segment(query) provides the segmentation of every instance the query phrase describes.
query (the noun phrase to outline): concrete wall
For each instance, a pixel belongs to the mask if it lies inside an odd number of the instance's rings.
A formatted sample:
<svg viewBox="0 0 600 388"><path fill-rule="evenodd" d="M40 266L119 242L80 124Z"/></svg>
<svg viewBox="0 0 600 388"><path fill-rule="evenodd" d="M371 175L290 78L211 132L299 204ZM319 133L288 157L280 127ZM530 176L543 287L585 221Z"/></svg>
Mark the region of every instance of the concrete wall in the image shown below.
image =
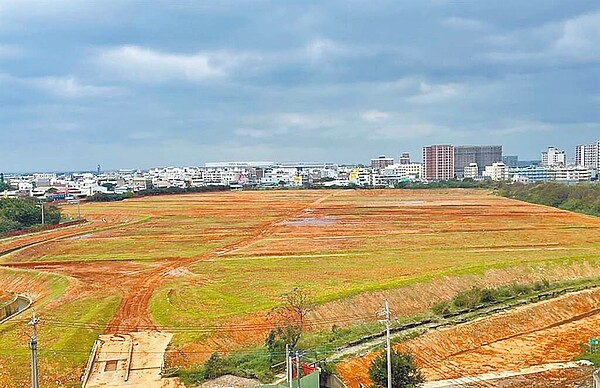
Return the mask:
<svg viewBox="0 0 600 388"><path fill-rule="evenodd" d="M0 307L0 324L12 316L15 315L29 307L31 304L31 300L25 296L21 295L16 295L13 300L1 306Z"/></svg>

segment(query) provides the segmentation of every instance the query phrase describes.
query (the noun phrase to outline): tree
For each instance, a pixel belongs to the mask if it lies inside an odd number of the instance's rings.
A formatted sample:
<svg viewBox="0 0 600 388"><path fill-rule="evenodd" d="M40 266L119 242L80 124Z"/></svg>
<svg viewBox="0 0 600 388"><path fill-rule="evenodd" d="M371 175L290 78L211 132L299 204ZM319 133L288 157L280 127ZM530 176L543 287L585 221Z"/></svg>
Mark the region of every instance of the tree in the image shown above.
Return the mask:
<svg viewBox="0 0 600 388"><path fill-rule="evenodd" d="M293 348L296 346L302 334L305 323L306 315L315 309L315 304L313 296L311 292L307 290L296 287L291 291L280 296L281 304L270 312L269 316L277 322L278 326L269 333L265 343L272 355L279 352L284 349L286 344Z"/></svg>
<svg viewBox="0 0 600 388"><path fill-rule="evenodd" d="M392 349L391 353L392 375L392 387L397 388L414 388L419 386L424 382L424 378L421 372L415 364L412 354L406 353L402 353ZM369 375L373 383L372 388L378 388L387 387L387 356L385 351L372 361L369 370Z"/></svg>
<svg viewBox="0 0 600 388"><path fill-rule="evenodd" d="M290 345L292 348L296 346L301 336L301 329L297 326L293 326L286 324L282 327L278 327L270 331L265 341L265 344L268 350L270 361L273 362L284 358L286 345Z"/></svg>
<svg viewBox="0 0 600 388"><path fill-rule="evenodd" d="M289 322L297 325L303 327L305 323L305 319L307 314L315 309L315 304L313 296L311 292L307 290L296 287L292 291L282 294L281 298L283 306L281 307L282 311L287 317Z"/></svg>

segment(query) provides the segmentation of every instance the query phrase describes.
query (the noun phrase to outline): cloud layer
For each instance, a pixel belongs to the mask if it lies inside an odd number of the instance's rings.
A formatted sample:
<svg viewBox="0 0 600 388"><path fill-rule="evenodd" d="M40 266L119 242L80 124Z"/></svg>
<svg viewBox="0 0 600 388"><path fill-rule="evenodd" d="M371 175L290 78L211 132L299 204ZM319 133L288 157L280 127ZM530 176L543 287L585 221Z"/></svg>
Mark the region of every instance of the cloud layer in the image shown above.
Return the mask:
<svg viewBox="0 0 600 388"><path fill-rule="evenodd" d="M316 160L360 163L382 153L397 157L403 151L410 151L417 160L422 146L432 143L480 144L487 143L503 144L505 152L535 159L544 148L553 144L570 152L576 144L600 140L600 33L600 7L592 0L577 0L562 4L542 0L493 2L402 1L349 2L201 1L177 2L128 0L117 2L7 0L0 2L0 130L4 140L0 145L0 171L87 169L99 163L108 168L199 164L213 160ZM53 152L68 146L69 153Z"/></svg>

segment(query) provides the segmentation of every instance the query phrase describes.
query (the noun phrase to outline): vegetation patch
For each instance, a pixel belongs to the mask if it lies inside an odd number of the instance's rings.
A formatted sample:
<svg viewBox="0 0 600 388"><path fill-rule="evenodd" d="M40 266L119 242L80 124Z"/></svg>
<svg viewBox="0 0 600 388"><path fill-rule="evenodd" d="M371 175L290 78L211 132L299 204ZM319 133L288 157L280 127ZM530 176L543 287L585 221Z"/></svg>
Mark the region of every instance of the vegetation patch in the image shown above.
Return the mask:
<svg viewBox="0 0 600 388"><path fill-rule="evenodd" d="M44 205L39 200L32 198L0 198L0 233L4 233L29 228L33 226L42 224L42 210L44 213L44 223L51 224L59 224L61 217L60 211L56 206L50 205Z"/></svg>
<svg viewBox="0 0 600 388"><path fill-rule="evenodd" d="M38 305L36 309L41 322L38 326L38 340L40 377L42 386L58 385L65 386L75 386L78 382L92 346L97 336L103 332L104 328L116 310L120 300L117 295L105 296L99 296L77 300L54 308L48 309ZM0 365L12 371L10 375L11 386L26 386L29 378L29 367L30 359L28 345L28 334L31 330L26 324L31 315L26 313L17 318L0 325L0 357L2 361Z"/></svg>
<svg viewBox="0 0 600 388"><path fill-rule="evenodd" d="M596 344L597 345L593 345L589 343L584 345L583 346L583 350L582 354L575 358L574 361L586 360L592 362L596 367L600 367L600 346Z"/></svg>
<svg viewBox="0 0 600 388"><path fill-rule="evenodd" d="M535 282L533 285L515 284L494 288L486 288L474 287L469 290L461 292L449 301L439 302L432 306L431 311L438 316L446 317L458 312L462 312L484 307L521 297L528 296L548 290L557 288L558 285L552 284L547 280Z"/></svg>
<svg viewBox="0 0 600 388"><path fill-rule="evenodd" d="M532 185L530 184L521 184L517 183L509 185L503 185L498 189L498 193L503 196L528 202L550 206L562 209L596 216L600 216L600 185L596 184L582 183L573 186L550 182Z"/></svg>

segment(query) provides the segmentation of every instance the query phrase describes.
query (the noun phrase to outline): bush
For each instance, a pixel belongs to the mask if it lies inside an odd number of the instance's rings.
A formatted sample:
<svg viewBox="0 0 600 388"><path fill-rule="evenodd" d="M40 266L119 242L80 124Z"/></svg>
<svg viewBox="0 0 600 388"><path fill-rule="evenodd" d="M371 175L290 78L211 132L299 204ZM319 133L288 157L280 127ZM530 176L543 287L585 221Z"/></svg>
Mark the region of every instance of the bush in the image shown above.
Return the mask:
<svg viewBox="0 0 600 388"><path fill-rule="evenodd" d="M551 283L547 279L535 282L532 286L514 283L509 285L495 288L484 288L474 287L469 290L458 293L453 299L449 301L439 302L432 305L431 310L434 314L444 317L455 311L468 310L474 309L483 305L489 305L515 297L532 294L534 292L546 290L551 288Z"/></svg>
<svg viewBox="0 0 600 388"><path fill-rule="evenodd" d="M456 295L453 299L453 305L460 309L471 309L477 307L480 303L482 291L479 287L474 287L468 291L464 291Z"/></svg>
<svg viewBox="0 0 600 388"><path fill-rule="evenodd" d="M600 216L600 185L596 184L580 183L576 185L570 186L553 182L538 184L505 184L500 187L497 192L503 196L516 199L555 207L567 210L593 215Z"/></svg>
<svg viewBox="0 0 600 388"><path fill-rule="evenodd" d="M442 317L448 315L451 311L451 303L449 302L439 302L434 304L431 308L432 312L437 315Z"/></svg>
<svg viewBox="0 0 600 388"><path fill-rule="evenodd" d="M411 388L420 386L424 382L424 378L421 372L416 366L412 355L408 353L401 353L393 349L391 350L392 383L392 387L397 388ZM387 387L387 355L384 350L378 357L374 359L369 368L369 375L373 383L374 388Z"/></svg>
<svg viewBox="0 0 600 388"><path fill-rule="evenodd" d="M88 201L93 202L106 202L121 201L125 199L133 197L133 193L129 192L123 194L103 193L99 193L101 192L97 193L96 193L90 197L87 198Z"/></svg>
<svg viewBox="0 0 600 388"><path fill-rule="evenodd" d="M532 292L532 288L530 286L521 284L514 283L509 286L508 287L510 291L512 296L518 296L530 294Z"/></svg>
<svg viewBox="0 0 600 388"><path fill-rule="evenodd" d="M545 290L550 288L550 283L548 279L545 279L541 281L536 281L533 286L533 290L538 291L540 291Z"/></svg>
<svg viewBox="0 0 600 388"><path fill-rule="evenodd" d="M231 369L229 364L226 359L221 358L217 352L214 352L211 356L205 363L203 367L203 371L202 376L204 380L212 379L231 373Z"/></svg>

